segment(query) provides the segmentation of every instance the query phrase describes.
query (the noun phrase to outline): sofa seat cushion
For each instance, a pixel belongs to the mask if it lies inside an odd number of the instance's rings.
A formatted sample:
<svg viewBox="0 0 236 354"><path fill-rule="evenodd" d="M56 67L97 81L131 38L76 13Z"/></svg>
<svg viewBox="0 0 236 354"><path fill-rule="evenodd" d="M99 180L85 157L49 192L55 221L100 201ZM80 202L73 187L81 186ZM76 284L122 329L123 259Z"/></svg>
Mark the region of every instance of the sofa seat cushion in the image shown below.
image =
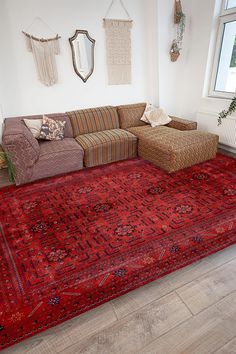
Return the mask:
<svg viewBox="0 0 236 354"><path fill-rule="evenodd" d="M83 156L84 152L80 145L72 138L64 138L66 139L55 141L44 141L39 143L40 149L40 154L38 160L34 166L33 173L31 177L31 181L42 178L48 177L54 175L66 173L78 170L83 168Z"/></svg>
<svg viewBox="0 0 236 354"><path fill-rule="evenodd" d="M135 157L137 156L137 137L127 131L120 129L113 129L94 133L77 136L76 140L81 146L84 150L84 164L86 167L90 167L108 163Z"/></svg>

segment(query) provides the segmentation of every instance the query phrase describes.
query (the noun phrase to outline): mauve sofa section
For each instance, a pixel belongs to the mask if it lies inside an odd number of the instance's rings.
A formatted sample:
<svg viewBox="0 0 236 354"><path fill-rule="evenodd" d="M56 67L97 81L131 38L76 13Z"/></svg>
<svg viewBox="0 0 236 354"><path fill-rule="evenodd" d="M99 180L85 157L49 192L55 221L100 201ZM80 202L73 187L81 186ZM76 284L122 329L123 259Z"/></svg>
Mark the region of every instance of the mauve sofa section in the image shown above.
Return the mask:
<svg viewBox="0 0 236 354"><path fill-rule="evenodd" d="M65 139L58 141L39 141L33 137L33 136L22 120L25 118L30 119L35 119L42 118L42 115L32 116L26 116L7 118L5 120L3 135L3 145L4 149L8 154L14 165L16 174L15 179L16 186L22 184L47 177L70 172L78 170L83 168L83 150L73 138L73 133L70 121L67 115L62 113L57 114L48 114L47 116L56 120L66 120L65 133Z"/></svg>

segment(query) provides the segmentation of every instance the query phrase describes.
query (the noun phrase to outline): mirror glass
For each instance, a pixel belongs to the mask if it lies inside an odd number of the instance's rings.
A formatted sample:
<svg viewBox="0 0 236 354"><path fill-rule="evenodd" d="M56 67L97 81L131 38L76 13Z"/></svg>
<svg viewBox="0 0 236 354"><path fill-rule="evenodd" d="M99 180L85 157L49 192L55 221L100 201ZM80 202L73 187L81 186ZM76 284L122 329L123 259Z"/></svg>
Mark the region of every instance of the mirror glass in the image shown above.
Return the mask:
<svg viewBox="0 0 236 354"><path fill-rule="evenodd" d="M76 31L73 37L69 38L70 44L71 44L73 64L76 73L85 83L93 73L94 67L94 52L95 40L90 37L87 31L83 30L76 30Z"/></svg>

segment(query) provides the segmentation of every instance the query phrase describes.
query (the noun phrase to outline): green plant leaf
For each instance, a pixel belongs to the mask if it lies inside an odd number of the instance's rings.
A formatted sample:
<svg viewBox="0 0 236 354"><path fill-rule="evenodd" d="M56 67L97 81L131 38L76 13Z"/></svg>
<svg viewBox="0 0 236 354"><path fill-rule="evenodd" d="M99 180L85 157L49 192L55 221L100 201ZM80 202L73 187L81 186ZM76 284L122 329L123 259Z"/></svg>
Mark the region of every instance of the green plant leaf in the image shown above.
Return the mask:
<svg viewBox="0 0 236 354"><path fill-rule="evenodd" d="M12 162L9 154L5 152L0 152L0 155L4 157L6 161L9 177L10 181L13 182L15 181L15 175L16 173L15 168Z"/></svg>
<svg viewBox="0 0 236 354"><path fill-rule="evenodd" d="M228 110L223 110L219 113L218 117L217 121L218 119L218 125L219 127L222 123L222 119L228 118L226 117L233 114L232 113L236 111L236 96L234 96L229 106Z"/></svg>

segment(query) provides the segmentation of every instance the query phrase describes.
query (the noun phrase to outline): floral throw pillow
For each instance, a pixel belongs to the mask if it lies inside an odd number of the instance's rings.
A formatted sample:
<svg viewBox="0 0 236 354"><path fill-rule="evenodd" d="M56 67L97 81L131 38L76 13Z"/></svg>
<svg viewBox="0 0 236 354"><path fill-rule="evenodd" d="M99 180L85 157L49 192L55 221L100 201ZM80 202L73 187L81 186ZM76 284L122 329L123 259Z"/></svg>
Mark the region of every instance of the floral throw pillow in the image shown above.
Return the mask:
<svg viewBox="0 0 236 354"><path fill-rule="evenodd" d="M60 140L64 139L64 130L66 122L67 121L63 121L55 120L51 119L44 115L43 117L41 130L39 135L38 139L47 140Z"/></svg>

